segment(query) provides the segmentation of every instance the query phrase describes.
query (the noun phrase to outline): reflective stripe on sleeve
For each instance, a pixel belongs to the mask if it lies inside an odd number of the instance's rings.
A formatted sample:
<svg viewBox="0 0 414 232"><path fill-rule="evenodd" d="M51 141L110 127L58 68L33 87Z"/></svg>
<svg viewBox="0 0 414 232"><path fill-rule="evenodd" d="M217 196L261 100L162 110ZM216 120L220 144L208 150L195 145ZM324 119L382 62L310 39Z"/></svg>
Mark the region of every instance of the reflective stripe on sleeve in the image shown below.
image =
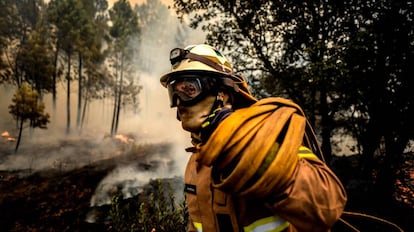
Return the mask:
<svg viewBox="0 0 414 232"><path fill-rule="evenodd" d="M268 217L257 220L251 224L245 227L244 226L244 231L247 232L279 232L284 230L289 226L289 222L277 216L271 216L269 217Z"/></svg>
<svg viewBox="0 0 414 232"><path fill-rule="evenodd" d="M202 232L203 231L202 228L202 223L197 222L193 222L194 227L196 228L197 232Z"/></svg>
<svg viewBox="0 0 414 232"><path fill-rule="evenodd" d="M318 158L309 148L302 146L300 146L298 154L299 158L315 159L319 159Z"/></svg>

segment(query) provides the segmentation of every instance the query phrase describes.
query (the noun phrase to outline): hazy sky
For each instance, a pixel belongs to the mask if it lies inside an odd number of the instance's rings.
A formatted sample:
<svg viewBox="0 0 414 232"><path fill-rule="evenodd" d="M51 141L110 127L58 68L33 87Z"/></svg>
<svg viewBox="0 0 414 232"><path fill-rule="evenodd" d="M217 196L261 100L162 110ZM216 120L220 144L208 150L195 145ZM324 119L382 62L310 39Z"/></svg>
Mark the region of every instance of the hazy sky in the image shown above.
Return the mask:
<svg viewBox="0 0 414 232"><path fill-rule="evenodd" d="M138 4L148 1L146 0L129 0L131 4L131 6L135 6L133 5ZM174 0L160 0L161 2L166 4L169 5L167 4L172 4L172 1ZM109 5L111 5L118 0L108 0ZM50 1L49 0L45 0L46 3Z"/></svg>
<svg viewBox="0 0 414 232"><path fill-rule="evenodd" d="M133 5L138 4L148 1L146 0L129 0L131 4L131 6L135 6ZM159 0L163 3L168 4L172 4L172 0ZM118 0L108 0L108 3L111 5Z"/></svg>

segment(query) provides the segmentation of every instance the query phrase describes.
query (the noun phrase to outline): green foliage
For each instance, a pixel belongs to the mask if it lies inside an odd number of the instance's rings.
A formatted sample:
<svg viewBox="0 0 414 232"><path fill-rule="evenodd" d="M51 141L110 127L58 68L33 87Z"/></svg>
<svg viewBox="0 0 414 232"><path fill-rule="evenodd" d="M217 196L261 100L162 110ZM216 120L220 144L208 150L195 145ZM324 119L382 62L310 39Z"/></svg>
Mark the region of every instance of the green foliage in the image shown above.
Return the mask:
<svg viewBox="0 0 414 232"><path fill-rule="evenodd" d="M38 93L48 92L52 91L54 87L52 77L54 71L53 62L51 55L52 49L49 43L50 42L48 37L49 35L44 25L39 25L39 27L32 31L27 40L23 45L20 54L21 57L18 61L18 67L24 72L25 80L26 81L32 84Z"/></svg>
<svg viewBox="0 0 414 232"><path fill-rule="evenodd" d="M130 5L129 1L124 0L120 0L115 3L112 9L110 9L109 14L111 19L112 25L109 31L111 36L117 40L117 43L120 49L124 49L127 45L128 40L139 32L139 28L137 15L135 13L132 9Z"/></svg>
<svg viewBox="0 0 414 232"><path fill-rule="evenodd" d="M129 225L129 219L127 218L127 214L129 209L129 205L122 207L121 203L122 197L120 194L117 194L112 197L111 203L111 207L109 213L112 220L113 227L115 228L115 231L133 231L131 230L130 230L129 226L133 227L135 225L133 224Z"/></svg>
<svg viewBox="0 0 414 232"><path fill-rule="evenodd" d="M18 87L24 81L30 81L24 79L25 70L21 70L21 63L19 63L23 57L20 51L26 43L31 31L35 29L41 20L41 10L44 5L43 0L28 0L23 2L10 0L2 0L0 3L0 8L2 9L2 13L0 16L0 70L0 83L5 82L14 84Z"/></svg>
<svg viewBox="0 0 414 232"><path fill-rule="evenodd" d="M346 133L357 140L358 150L362 156L361 165L369 177L373 166L380 165L377 183L385 184L378 192L384 193L392 189L395 173L401 163L401 155L414 137L414 96L411 92L414 86L413 76L414 70L414 32L412 1L373 0L363 1L269 1L265 0L251 1L214 1L174 0L174 6L180 17L190 16L192 27L202 27L207 33L207 42L223 50L228 52L237 70L246 76L258 98L269 96L281 96L291 98L303 107L309 119L322 139L322 149L328 161L332 153L332 145L331 140L335 133ZM375 160L374 154L384 143L387 147L384 162Z"/></svg>
<svg viewBox="0 0 414 232"><path fill-rule="evenodd" d="M48 122L50 117L48 113L44 113L45 108L44 104L39 102L37 90L32 90L28 83L23 83L21 87L17 89L12 100L13 104L9 105L9 111L17 121L18 120L24 122L28 120L31 122L31 127L38 127L46 130Z"/></svg>
<svg viewBox="0 0 414 232"><path fill-rule="evenodd" d="M13 115L17 122L19 131L19 135L16 143L15 152L18 150L21 140L24 123L28 120L30 123L30 127L34 128L38 127L42 129L46 129L49 122L50 117L48 113L44 113L44 104L39 101L37 90L33 90L27 82L23 82L21 86L17 89L14 95L12 100L13 104L9 105L9 113Z"/></svg>
<svg viewBox="0 0 414 232"><path fill-rule="evenodd" d="M184 231L187 224L186 205L185 201L178 205L174 196L174 192L170 184L162 183L162 180L158 179L152 181L151 185L154 186L153 191L147 192L143 192L139 198L138 209L134 209L130 204L123 203L121 195L115 195L112 199L110 214L112 219L113 229L116 231L137 231L148 232L155 231L159 232Z"/></svg>
<svg viewBox="0 0 414 232"><path fill-rule="evenodd" d="M111 26L109 28L109 33L111 36L112 42L110 46L111 51L110 53L111 63L114 68L114 75L115 79L113 88L114 102L114 106L113 115L110 133L113 135L117 133L119 122L119 117L121 108L125 103L124 98L128 96L128 98L132 99L131 102L136 102L136 94L140 92L140 87L136 87L132 86L135 79L134 73L135 71L132 67L132 62L137 49L133 42L138 38L139 30L140 32L137 16L131 7L129 1L121 0L116 2L109 12Z"/></svg>

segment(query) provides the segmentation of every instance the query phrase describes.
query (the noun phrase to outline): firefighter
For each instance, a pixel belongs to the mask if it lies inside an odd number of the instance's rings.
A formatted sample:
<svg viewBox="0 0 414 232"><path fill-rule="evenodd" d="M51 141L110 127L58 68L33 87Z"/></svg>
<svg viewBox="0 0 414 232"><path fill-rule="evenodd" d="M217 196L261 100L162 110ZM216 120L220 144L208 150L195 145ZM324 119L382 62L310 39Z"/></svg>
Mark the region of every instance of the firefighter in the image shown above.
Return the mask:
<svg viewBox="0 0 414 232"><path fill-rule="evenodd" d="M186 149L190 154L185 173L185 193L189 216L188 231L226 231L329 231L342 214L347 200L347 195L340 181L324 162L313 132L301 108L290 100L279 98L266 98L258 100L252 96L243 77L234 72L230 63L217 49L205 44L200 44L171 50L170 55L172 70L160 78L160 83L168 89L171 107L177 107L177 117L185 131L190 131L193 147Z"/></svg>

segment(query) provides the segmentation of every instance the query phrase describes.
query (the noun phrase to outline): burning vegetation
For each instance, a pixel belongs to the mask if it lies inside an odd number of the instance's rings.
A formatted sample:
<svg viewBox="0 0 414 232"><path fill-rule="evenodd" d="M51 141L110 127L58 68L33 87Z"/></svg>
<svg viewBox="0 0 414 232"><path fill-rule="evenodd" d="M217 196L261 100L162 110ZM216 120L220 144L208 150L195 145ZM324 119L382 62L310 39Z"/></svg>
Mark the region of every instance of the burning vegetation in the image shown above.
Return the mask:
<svg viewBox="0 0 414 232"><path fill-rule="evenodd" d="M172 145L167 143L155 144L136 144L131 136L119 135L113 138L106 138L99 142L83 139L63 140L56 144L44 145L38 145L36 149L21 148L25 154L4 153L0 160L3 168L0 172L0 227L6 231L123 231L127 227L142 231L146 227L155 226L162 218L175 217L174 222L169 226L184 226L177 223L179 218L184 224L184 212L181 208L183 200L182 196L182 179L174 174L176 170L175 163L171 155ZM36 167L34 162L30 168L14 168L4 171L6 163L19 156L31 156L53 164L42 168ZM60 153L61 159L51 158L51 154ZM38 154L46 152L50 155L48 159ZM153 203L160 200L164 201L163 205ZM94 157L96 150L100 152L99 157ZM7 138L8 133L2 133L2 137ZM65 157L65 153L72 153L72 156ZM171 210L175 210L176 214L171 214ZM127 220L126 215L132 215Z"/></svg>
<svg viewBox="0 0 414 232"><path fill-rule="evenodd" d="M1 137L3 137L5 141L12 142L13 142L17 139L15 137L11 137L9 132L7 131L3 131L5 132L1 133Z"/></svg>

